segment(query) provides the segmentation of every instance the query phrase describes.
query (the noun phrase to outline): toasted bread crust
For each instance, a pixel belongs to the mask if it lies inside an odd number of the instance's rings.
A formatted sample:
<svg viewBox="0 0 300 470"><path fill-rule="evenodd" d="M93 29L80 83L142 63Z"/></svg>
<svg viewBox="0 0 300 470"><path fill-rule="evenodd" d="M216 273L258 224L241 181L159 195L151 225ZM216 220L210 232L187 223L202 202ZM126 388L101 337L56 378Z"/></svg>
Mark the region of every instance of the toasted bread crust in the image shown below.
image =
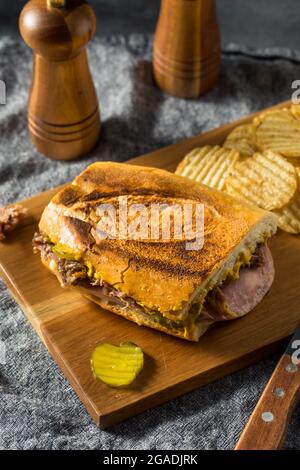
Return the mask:
<svg viewBox="0 0 300 470"><path fill-rule="evenodd" d="M69 185L57 194L46 208L39 224L40 231L46 234L52 242L66 246L86 263L90 263L101 278L136 300L136 302L150 310L155 310L170 318L184 318L182 312L196 288L210 276L214 275L233 251L258 224L266 225L260 230L269 236L276 231L276 222L272 214L243 204L224 194L202 185L162 170L129 165L106 162L91 165ZM133 202L148 204L152 202L178 202L180 206L185 202L203 203L205 208L205 222L204 245L200 251L187 251L184 246L184 241L172 240L168 242L162 242L126 240L96 240L94 231L97 223L96 206L102 203L118 204L118 196L126 195Z"/></svg>
<svg viewBox="0 0 300 470"><path fill-rule="evenodd" d="M70 288L80 292L84 297L95 303L104 309L109 311L137 324L140 326L146 326L164 333L190 341L197 342L200 336L202 336L212 324L213 322L204 318L198 321L197 327L192 329L188 328L184 328L176 330L167 327L154 320L150 315L143 315L133 309L125 309L113 304L107 305L107 303L94 295L90 294L80 285L70 286ZM59 276L58 271L51 266L51 259L41 255L41 258L43 265L58 277Z"/></svg>

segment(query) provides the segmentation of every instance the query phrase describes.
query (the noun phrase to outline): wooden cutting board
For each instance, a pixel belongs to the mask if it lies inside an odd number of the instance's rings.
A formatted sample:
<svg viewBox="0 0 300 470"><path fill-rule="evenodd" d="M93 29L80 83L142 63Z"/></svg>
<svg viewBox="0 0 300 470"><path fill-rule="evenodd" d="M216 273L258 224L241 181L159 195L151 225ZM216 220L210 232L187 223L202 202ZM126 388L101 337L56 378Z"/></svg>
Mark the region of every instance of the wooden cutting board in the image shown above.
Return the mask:
<svg viewBox="0 0 300 470"><path fill-rule="evenodd" d="M74 291L60 288L55 277L43 267L38 256L32 254L31 240L38 223L42 210L56 192L57 188L21 202L29 209L29 216L22 225L0 248L0 269L1 275L42 340L97 424L104 428L219 378L259 360L274 351L292 334L300 320L300 238L281 233L276 236L271 244L276 266L276 279L270 292L259 306L246 317L214 327L197 344L191 343L139 326L106 311L86 300ZM90 369L91 354L94 347L103 341L117 344L123 341L132 341L142 347L145 354L145 366L134 386L128 390L114 390L95 380ZM134 164L147 165L173 170L184 155L196 146L221 143L229 132L238 124L250 121L249 117L242 120L133 160Z"/></svg>

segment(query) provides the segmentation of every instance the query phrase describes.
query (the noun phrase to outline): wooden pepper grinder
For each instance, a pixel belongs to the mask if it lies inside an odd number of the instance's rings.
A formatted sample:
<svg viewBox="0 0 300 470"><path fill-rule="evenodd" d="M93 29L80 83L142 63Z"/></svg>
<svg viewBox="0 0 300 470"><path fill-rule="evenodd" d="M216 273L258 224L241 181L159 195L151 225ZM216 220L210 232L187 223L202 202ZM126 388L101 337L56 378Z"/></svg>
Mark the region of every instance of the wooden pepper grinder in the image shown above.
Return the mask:
<svg viewBox="0 0 300 470"><path fill-rule="evenodd" d="M192 98L200 96L213 87L219 76L221 55L220 37L214 0L162 0L159 18L154 39L153 54L153 70L155 79L160 88L172 95L183 98Z"/></svg>
<svg viewBox="0 0 300 470"><path fill-rule="evenodd" d="M41 153L52 159L61 160L71 160L88 153L95 145L98 139L100 131L100 118L96 93L89 68L86 50L85 46L95 33L96 25L96 19L92 9L84 0L31 0L25 6L20 16L20 31L25 41L34 52L33 76L29 100L28 119L29 131L33 142Z"/></svg>

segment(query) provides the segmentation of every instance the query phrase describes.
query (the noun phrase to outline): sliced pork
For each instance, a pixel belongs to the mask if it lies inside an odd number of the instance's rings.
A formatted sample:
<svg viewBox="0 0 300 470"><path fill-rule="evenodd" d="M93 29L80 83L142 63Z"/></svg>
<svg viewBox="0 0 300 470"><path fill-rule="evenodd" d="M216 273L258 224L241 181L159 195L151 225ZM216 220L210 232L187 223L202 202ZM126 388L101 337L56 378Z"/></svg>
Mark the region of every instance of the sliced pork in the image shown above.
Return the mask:
<svg viewBox="0 0 300 470"><path fill-rule="evenodd" d="M267 246L259 247L259 251L256 255L255 263L247 267L241 268L239 278L226 283L214 290L207 300L205 306L206 313L212 318L218 321L230 319L234 317L240 317L245 315L255 308L268 292L274 280L275 272L273 260L271 252Z"/></svg>

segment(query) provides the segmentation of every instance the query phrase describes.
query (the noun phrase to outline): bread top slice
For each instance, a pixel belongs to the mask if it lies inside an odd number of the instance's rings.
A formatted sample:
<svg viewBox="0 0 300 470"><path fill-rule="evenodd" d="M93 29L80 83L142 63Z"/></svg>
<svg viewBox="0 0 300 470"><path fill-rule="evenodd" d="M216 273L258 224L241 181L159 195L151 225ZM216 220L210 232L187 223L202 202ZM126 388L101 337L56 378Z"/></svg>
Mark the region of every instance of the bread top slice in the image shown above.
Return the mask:
<svg viewBox="0 0 300 470"><path fill-rule="evenodd" d="M228 274L244 256L255 251L257 244L263 242L276 232L276 219L273 214L244 204L219 191L213 190L203 185L160 169L108 162L98 162L91 165L56 195L45 209L39 224L40 231L48 236L52 242L75 259L81 260L93 273L95 277L100 278L131 297L148 311L158 311L170 319L184 319L188 314L190 304L203 301L207 292L225 279ZM150 207L151 203L177 204L181 208L185 203L204 204L204 244L202 249L190 251L186 249L186 240L179 240L171 233L171 240L102 239L97 236L97 224L99 220L97 209L101 204L112 204L118 212L120 196L126 196L128 207L133 203L140 203Z"/></svg>

